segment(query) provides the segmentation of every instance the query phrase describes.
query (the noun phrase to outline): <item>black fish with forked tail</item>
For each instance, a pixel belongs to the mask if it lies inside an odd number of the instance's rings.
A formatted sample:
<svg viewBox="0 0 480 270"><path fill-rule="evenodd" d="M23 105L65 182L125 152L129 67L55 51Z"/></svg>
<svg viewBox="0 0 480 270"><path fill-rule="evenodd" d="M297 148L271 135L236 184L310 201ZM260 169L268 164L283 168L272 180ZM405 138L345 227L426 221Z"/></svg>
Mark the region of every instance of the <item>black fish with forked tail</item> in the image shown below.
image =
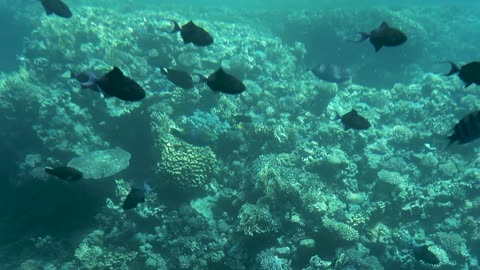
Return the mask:
<svg viewBox="0 0 480 270"><path fill-rule="evenodd" d="M60 0L40 0L42 5L45 10L46 14L49 15L54 14L60 17L67 18L68 18L72 17L72 13L69 8L65 3Z"/></svg>
<svg viewBox="0 0 480 270"><path fill-rule="evenodd" d="M431 251L429 245L421 245L419 246L414 246L413 251L414 256L416 260L421 261L428 264L436 265L440 263L440 261L436 254Z"/></svg>
<svg viewBox="0 0 480 270"><path fill-rule="evenodd" d="M472 141L476 139L480 138L480 111L476 111L469 114L460 120L454 127L454 131L452 135L448 136L449 141L449 145L454 144L452 143L457 142L460 144L464 144Z"/></svg>
<svg viewBox="0 0 480 270"><path fill-rule="evenodd" d="M192 76L188 73L184 71L174 69L166 68L161 68L161 70L162 74L166 75L167 79L174 84L179 87L185 89L190 89L194 88L194 82Z"/></svg>
<svg viewBox="0 0 480 270"><path fill-rule="evenodd" d="M151 188L146 182L143 184L143 188L140 188L132 187L129 193L123 202L122 207L122 209L126 210L130 210L135 208L137 207L139 203L144 203L146 198L146 194L151 192L155 187Z"/></svg>
<svg viewBox="0 0 480 270"><path fill-rule="evenodd" d="M220 92L228 94L239 94L245 91L246 89L245 85L239 79L232 75L224 71L223 68L220 68L208 76L208 78L201 76L201 80L207 83L210 89L216 92Z"/></svg>
<svg viewBox="0 0 480 270"><path fill-rule="evenodd" d="M83 173L74 168L66 166L60 166L58 167L53 168L51 167L47 167L45 168L45 172L58 178L71 182L81 179L83 177Z"/></svg>
<svg viewBox="0 0 480 270"><path fill-rule="evenodd" d="M173 23L174 28L169 33L174 33L179 32L185 44L191 43L196 46L202 47L207 46L213 44L213 37L204 28L197 26L192 20L180 27L177 21L168 19L168 21Z"/></svg>
<svg viewBox="0 0 480 270"><path fill-rule="evenodd" d="M345 130L351 129L360 130L364 130L370 128L371 126L370 122L364 117L358 114L358 112L354 109L351 110L351 111L341 116L340 117L341 121L344 126Z"/></svg>
<svg viewBox="0 0 480 270"><path fill-rule="evenodd" d="M458 74L458 76L464 83L466 88L472 84L480 85L480 62L471 62L460 67L451 61L447 61L443 63L449 63L451 66L451 70L444 76L450 76L454 74Z"/></svg>
<svg viewBox="0 0 480 270"><path fill-rule="evenodd" d="M137 188L132 188L131 190L125 199L121 207L125 210L129 210L133 209L140 203L146 202L145 201L145 192L143 189Z"/></svg>
<svg viewBox="0 0 480 270"><path fill-rule="evenodd" d="M360 35L360 39L352 41L359 43L369 39L371 44L374 46L376 53L384 46L389 47L399 46L407 41L407 37L404 33L397 29L389 26L386 22L383 22L379 28L373 30L369 33L363 32L358 32Z"/></svg>
<svg viewBox="0 0 480 270"><path fill-rule="evenodd" d="M130 78L124 75L122 71L118 67L114 67L112 70L101 77L95 80L96 84L106 96L113 96L125 101L138 101L144 98L146 94L144 90L137 82Z"/></svg>

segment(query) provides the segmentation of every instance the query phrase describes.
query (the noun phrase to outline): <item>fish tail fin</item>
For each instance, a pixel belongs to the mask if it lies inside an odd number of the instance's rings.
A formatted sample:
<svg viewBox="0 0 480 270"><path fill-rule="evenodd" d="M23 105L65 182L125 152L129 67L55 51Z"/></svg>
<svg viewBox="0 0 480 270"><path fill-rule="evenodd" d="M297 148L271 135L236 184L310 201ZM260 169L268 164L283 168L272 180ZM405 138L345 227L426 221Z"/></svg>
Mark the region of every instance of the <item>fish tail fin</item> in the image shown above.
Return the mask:
<svg viewBox="0 0 480 270"><path fill-rule="evenodd" d="M164 32L169 33L175 33L181 31L181 28L177 21L176 21L172 19L161 19L161 21L168 22L172 23L173 24L173 28L172 30L168 29L160 29L158 30Z"/></svg>
<svg viewBox="0 0 480 270"><path fill-rule="evenodd" d="M74 79L78 76L77 75L74 71L70 70L70 79Z"/></svg>
<svg viewBox="0 0 480 270"><path fill-rule="evenodd" d="M177 21L176 21L172 19L166 19L166 21L168 21L172 23L173 23L174 27L172 31L169 32L171 33L175 33L181 31L181 28Z"/></svg>
<svg viewBox="0 0 480 270"><path fill-rule="evenodd" d="M370 34L369 34L365 32L357 32L358 38L355 39L355 38L351 40L351 42L358 43L360 43L366 40L370 37Z"/></svg>
<svg viewBox="0 0 480 270"><path fill-rule="evenodd" d="M173 28L172 33L178 32L181 31L181 27L179 25L177 21L171 20L174 24L174 30Z"/></svg>
<svg viewBox="0 0 480 270"><path fill-rule="evenodd" d="M460 70L460 69L454 62L450 61L446 61L441 63L448 63L452 66L451 67L450 71L446 74L443 74L446 76L450 76L459 72Z"/></svg>

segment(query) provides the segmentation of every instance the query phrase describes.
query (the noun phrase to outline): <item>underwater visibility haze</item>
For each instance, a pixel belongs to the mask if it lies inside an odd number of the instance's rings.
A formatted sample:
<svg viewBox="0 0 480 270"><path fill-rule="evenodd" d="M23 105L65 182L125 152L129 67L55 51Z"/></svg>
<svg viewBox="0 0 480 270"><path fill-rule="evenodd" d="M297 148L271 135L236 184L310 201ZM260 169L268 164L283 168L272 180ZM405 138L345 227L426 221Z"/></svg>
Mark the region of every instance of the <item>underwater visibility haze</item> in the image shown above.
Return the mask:
<svg viewBox="0 0 480 270"><path fill-rule="evenodd" d="M0 116L0 270L27 270L389 270L432 269L455 270L479 270L480 236L480 9L477 1L271 0L222 1L218 0L141 1L85 0L0 0Z"/></svg>

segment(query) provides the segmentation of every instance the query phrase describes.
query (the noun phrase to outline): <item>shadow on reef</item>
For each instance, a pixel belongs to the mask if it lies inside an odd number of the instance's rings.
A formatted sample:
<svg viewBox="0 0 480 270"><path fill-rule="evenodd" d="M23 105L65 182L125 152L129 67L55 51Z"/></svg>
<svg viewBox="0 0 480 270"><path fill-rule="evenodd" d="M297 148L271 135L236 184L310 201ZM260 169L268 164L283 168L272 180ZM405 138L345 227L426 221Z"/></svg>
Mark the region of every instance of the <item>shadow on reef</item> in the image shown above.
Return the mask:
<svg viewBox="0 0 480 270"><path fill-rule="evenodd" d="M16 188L15 193L12 199L11 208L6 218L6 223L2 224L2 232L9 232L7 233L2 233L1 243L17 241L26 236L35 237L48 235L54 238L75 240L75 235L81 236L81 233L89 228L93 223L94 217L102 208L106 198L113 195L114 186L114 182L83 181L75 183L66 183L56 179L50 179L47 181L33 180Z"/></svg>

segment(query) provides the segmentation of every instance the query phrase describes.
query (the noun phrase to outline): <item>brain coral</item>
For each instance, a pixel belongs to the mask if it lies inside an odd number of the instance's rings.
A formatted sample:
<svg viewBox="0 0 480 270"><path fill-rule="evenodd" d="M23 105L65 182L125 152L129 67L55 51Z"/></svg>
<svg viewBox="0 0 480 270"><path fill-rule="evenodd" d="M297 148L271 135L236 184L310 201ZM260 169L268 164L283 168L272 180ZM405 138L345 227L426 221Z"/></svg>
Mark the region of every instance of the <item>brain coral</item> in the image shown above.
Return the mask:
<svg viewBox="0 0 480 270"><path fill-rule="evenodd" d="M160 173L167 176L171 184L181 189L190 190L200 189L206 185L216 162L216 157L212 150L208 147L200 147L189 144L179 140L171 136L161 139L160 147L161 159L157 166Z"/></svg>

